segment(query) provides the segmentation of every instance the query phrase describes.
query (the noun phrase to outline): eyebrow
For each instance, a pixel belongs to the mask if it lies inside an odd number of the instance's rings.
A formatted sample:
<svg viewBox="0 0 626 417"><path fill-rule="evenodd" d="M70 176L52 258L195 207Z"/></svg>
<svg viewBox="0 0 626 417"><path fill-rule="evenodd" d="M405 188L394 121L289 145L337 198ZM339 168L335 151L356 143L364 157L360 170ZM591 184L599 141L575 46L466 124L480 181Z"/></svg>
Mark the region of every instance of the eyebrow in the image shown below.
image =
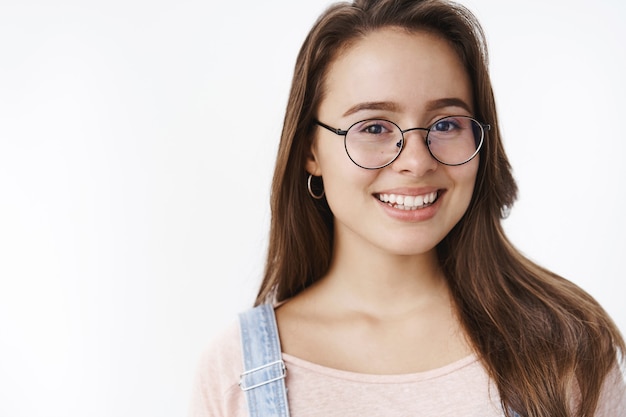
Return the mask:
<svg viewBox="0 0 626 417"><path fill-rule="evenodd" d="M395 103L391 102L365 102L363 103L359 103L349 108L342 116L345 117L353 114L363 110L382 110L396 112L399 110L399 106Z"/></svg>
<svg viewBox="0 0 626 417"><path fill-rule="evenodd" d="M398 112L400 109L399 105L393 102L385 101L380 102L367 102L359 103L349 108L342 116L345 117L364 110L381 110L394 112ZM459 98L441 98L427 103L426 108L427 111L432 111L441 109L447 107L458 107L463 109L470 113L472 112L469 105Z"/></svg>
<svg viewBox="0 0 626 417"><path fill-rule="evenodd" d="M463 109L470 113L472 113L470 106L466 102L459 98L444 98L429 102L426 107L427 111L432 111L447 107L458 107Z"/></svg>

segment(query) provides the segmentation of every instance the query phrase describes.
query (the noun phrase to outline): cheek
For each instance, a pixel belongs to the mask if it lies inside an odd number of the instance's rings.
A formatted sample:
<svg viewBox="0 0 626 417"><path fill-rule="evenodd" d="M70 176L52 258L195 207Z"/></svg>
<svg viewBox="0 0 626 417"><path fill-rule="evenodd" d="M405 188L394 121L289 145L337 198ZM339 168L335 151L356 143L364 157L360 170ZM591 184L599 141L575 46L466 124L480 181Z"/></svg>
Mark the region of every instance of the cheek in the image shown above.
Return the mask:
<svg viewBox="0 0 626 417"><path fill-rule="evenodd" d="M345 187L351 183L355 185L371 176L371 173L354 165L347 155L344 148L343 141L341 137L335 138L322 138L315 150L317 160L320 170L320 174L323 178L325 184L330 188L341 187Z"/></svg>
<svg viewBox="0 0 626 417"><path fill-rule="evenodd" d="M468 183L472 185L472 189L474 185L476 180L479 167L479 159L475 158L467 164L466 165L467 170L464 170L463 175L464 180Z"/></svg>
<svg viewBox="0 0 626 417"><path fill-rule="evenodd" d="M347 158L340 154L340 158L336 158L334 161L326 160L323 169L323 178L326 198L333 214L341 216L341 213L352 212L366 206L372 197L371 185L375 180L378 172L365 170L358 167Z"/></svg>
<svg viewBox="0 0 626 417"><path fill-rule="evenodd" d="M459 198L463 200L463 205L467 207L473 195L478 171L479 163L477 159L475 159L464 165L456 167L451 167L450 175L454 182L458 192Z"/></svg>
<svg viewBox="0 0 626 417"><path fill-rule="evenodd" d="M348 163L338 163L331 166L326 166L323 177L326 190L329 197L333 197L338 200L345 199L349 194L351 199L358 198L357 195L369 196L371 193L370 186L376 177L377 172L364 170L354 165L348 159Z"/></svg>
<svg viewBox="0 0 626 417"><path fill-rule="evenodd" d="M469 204L471 200L474 193L479 164L477 159L474 161L470 161L471 165L467 166L467 170L462 173L461 180L464 190L464 196L466 200L466 209Z"/></svg>
<svg viewBox="0 0 626 417"><path fill-rule="evenodd" d="M343 159L347 159L347 155L345 153L343 138L342 136L334 135L322 135L316 138L314 144L313 148L321 166L324 168L329 169L336 165L342 163Z"/></svg>

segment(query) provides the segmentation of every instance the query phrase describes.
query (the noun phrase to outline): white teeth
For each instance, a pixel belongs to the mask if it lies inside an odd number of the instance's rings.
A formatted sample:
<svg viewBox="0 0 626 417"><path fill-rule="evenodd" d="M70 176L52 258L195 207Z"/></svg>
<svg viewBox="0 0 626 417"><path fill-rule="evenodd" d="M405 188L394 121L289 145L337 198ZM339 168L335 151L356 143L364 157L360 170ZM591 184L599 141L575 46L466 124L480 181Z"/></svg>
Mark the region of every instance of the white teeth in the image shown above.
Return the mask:
<svg viewBox="0 0 626 417"><path fill-rule="evenodd" d="M409 210L413 210L418 208L427 206L435 202L438 196L438 192L437 191L422 195L414 196L406 195L384 194L377 195L379 200L400 209Z"/></svg>

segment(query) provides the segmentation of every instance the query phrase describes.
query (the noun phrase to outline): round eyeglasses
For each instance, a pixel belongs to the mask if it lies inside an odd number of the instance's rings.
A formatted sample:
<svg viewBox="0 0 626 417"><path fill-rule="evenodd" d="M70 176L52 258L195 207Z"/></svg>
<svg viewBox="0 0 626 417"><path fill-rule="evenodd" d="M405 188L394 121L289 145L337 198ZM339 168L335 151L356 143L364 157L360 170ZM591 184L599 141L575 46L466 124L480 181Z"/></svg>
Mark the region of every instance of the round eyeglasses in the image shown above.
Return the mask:
<svg viewBox="0 0 626 417"><path fill-rule="evenodd" d="M444 165L455 166L467 163L477 155L484 141L485 131L490 130L491 126L487 124L483 124L468 116L447 116L436 121L429 127L425 128L417 127L403 130L393 122L382 119L371 119L360 121L352 125L346 130L334 128L319 121L315 121L318 125L336 134L344 137L344 144L348 157L358 166L365 169L378 169L388 166L399 156L405 145L405 133L416 130L426 131L425 142L428 149L433 158Z"/></svg>

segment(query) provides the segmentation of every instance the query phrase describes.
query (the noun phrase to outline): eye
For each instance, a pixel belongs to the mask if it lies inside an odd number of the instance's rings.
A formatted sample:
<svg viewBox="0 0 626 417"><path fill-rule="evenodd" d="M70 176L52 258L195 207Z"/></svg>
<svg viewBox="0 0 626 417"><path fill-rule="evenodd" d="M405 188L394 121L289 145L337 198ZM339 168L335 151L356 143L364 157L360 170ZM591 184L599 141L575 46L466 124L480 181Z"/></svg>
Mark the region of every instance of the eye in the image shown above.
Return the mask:
<svg viewBox="0 0 626 417"><path fill-rule="evenodd" d="M459 125L452 119L444 119L437 121L431 128L432 131L441 132L449 132L459 128Z"/></svg>
<svg viewBox="0 0 626 417"><path fill-rule="evenodd" d="M387 121L381 120L367 120L356 124L353 126L352 130L356 133L362 134L381 135L393 132L397 129L393 124Z"/></svg>
<svg viewBox="0 0 626 417"><path fill-rule="evenodd" d="M378 124L373 124L368 126L363 130L366 132L372 134L378 134L383 133L384 129L382 125Z"/></svg>

